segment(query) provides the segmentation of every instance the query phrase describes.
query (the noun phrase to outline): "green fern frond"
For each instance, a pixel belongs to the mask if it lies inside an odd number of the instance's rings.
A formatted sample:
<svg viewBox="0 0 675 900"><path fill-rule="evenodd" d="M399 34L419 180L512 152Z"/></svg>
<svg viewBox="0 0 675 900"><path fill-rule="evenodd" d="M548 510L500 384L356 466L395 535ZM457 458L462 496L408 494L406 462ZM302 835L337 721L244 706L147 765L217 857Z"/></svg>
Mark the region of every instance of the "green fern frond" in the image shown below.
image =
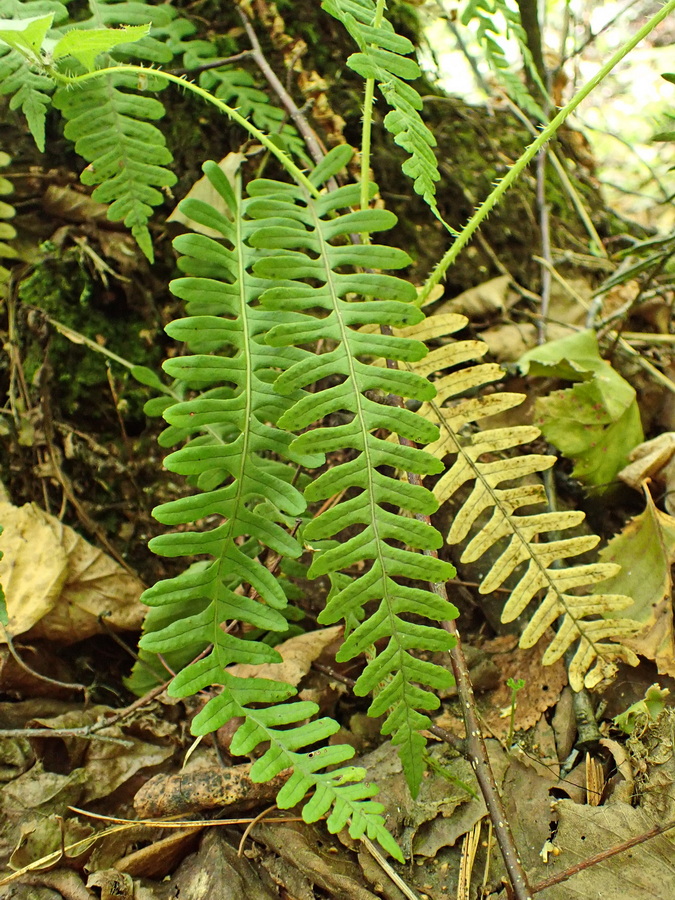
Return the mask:
<svg viewBox="0 0 675 900"><path fill-rule="evenodd" d="M168 469L197 479L201 493L158 506L153 515L167 525L188 525L217 515L222 523L205 532L181 531L154 538L150 548L164 556L208 555L209 559L147 590L142 599L162 616L140 641L144 651L202 654L200 658L184 666L170 686L171 695L182 698L207 688L220 687L193 721L194 734L208 734L236 716L244 719L230 746L234 754L250 753L261 744L269 745L252 769L253 780L266 781L290 767L293 772L276 800L282 809L299 804L311 789L315 791L302 810L307 822L328 814L328 828L336 832L348 824L354 838L367 834L400 859L402 855L384 825L381 805L372 801L376 788L364 781L365 770L345 766L326 773L326 767L340 765L353 756L353 748L343 745L299 752L333 735L339 726L331 720L304 721L318 713L317 704L305 702L285 703L297 690L286 684L265 679L236 677L226 670L233 663L261 664L281 661L280 654L266 643L227 633L229 619L266 631L285 632L288 623L282 612L287 602L281 583L258 558L265 548L291 558L300 556L301 546L281 525L303 512L306 503L294 484L294 465L318 466L323 457L314 450L302 451L290 447L292 436L274 426L296 402L303 402L305 392L296 388L283 397L271 389L274 374L311 356L293 346L279 351L262 340L272 321L282 328L289 315L280 310L271 314L257 305L257 297L270 283L251 270L264 253L252 246L258 233L293 228L293 220L283 223L260 212L260 200L242 197L214 162L203 168L229 210L230 217L197 200L184 201L183 211L193 220L219 231L225 243L200 235L183 235L175 240L184 277L172 282L171 291L187 303L188 317L168 325L167 332L196 351L195 355L168 360L164 370L199 392L193 399L169 405L164 414L167 421L192 439L164 461Z"/></svg>
<svg viewBox="0 0 675 900"><path fill-rule="evenodd" d="M391 110L385 117L384 124L388 131L394 135L395 142L405 150L410 157L402 166L403 172L412 179L415 190L436 214L436 183L440 177L433 148L437 145L435 137L423 121L419 112L423 105L420 95L408 82L419 78L421 73L418 64L408 56L414 52L414 46L408 39L396 33L386 17L376 27L376 4L371 0L323 0L322 8L342 23L361 50L348 58L347 65L363 77L374 78Z"/></svg>
<svg viewBox="0 0 675 900"><path fill-rule="evenodd" d="M45 125L46 111L51 103L51 95L54 89L53 80L30 67L23 56L0 42L0 95L10 95L10 110L22 110L37 146L43 152L45 148ZM53 14L53 25L57 26L67 20L68 12L65 5L55 0L0 0L0 20L19 20L30 19L49 14Z"/></svg>
<svg viewBox="0 0 675 900"><path fill-rule="evenodd" d="M150 122L164 116L164 106L157 100L131 91L138 88L138 79L130 73L106 74L75 88L59 88L54 98L54 105L61 110L67 121L64 135L75 142L76 152L90 163L80 177L85 185L97 185L92 195L95 200L111 204L107 216L113 221L123 220L148 259L153 260L152 242L147 226L153 208L164 200L161 189L176 184L176 175L165 167L173 160L160 130Z"/></svg>
<svg viewBox="0 0 675 900"><path fill-rule="evenodd" d="M503 610L502 621L513 621L536 599L539 604L521 636L521 647L532 647L556 621L559 627L543 656L543 664L552 664L576 643L576 650L569 668L570 683L575 690L595 684L604 677L613 658L636 664L636 657L621 641L635 632L636 623L616 615L633 601L621 595L583 593L588 587L611 577L619 569L612 564L598 563L557 566L562 562L591 550L600 542L595 534L560 539L557 534L579 526L585 514L574 511L531 513L531 507L547 503L543 485L529 482L514 486L516 480L531 478L554 464L555 457L532 453L503 456L536 439L541 432L532 425L476 430L478 420L509 410L522 402L522 394L499 392L482 396L465 396L503 377L503 370L496 364L467 365L483 356L488 348L482 341L468 340L442 344L422 361L420 373L442 372L434 381L438 397L422 406L419 414L440 427L440 438L426 449L440 459L451 457L433 491L441 506L461 491L467 494L455 516L446 542L459 545L472 535L460 558L463 563L476 562L497 546L500 551L483 577L479 590L483 595L495 591L516 573L517 581ZM444 339L467 324L466 317L449 314L436 323L432 315L423 325L425 339ZM416 338L417 325L402 332ZM417 372L418 362L409 366Z"/></svg>
<svg viewBox="0 0 675 900"><path fill-rule="evenodd" d="M469 0L461 16L461 24L466 27L474 20L477 24L477 38L481 45L485 54L485 58L492 72L503 86L508 96L522 109L538 121L544 121L545 117L541 108L519 76L514 70L513 61L508 59L500 40L503 36L508 40L511 36L516 39L527 70L544 97L547 93L533 60L521 22L519 10L510 6L505 0ZM501 22L496 19L501 16Z"/></svg>
<svg viewBox="0 0 675 900"><path fill-rule="evenodd" d="M16 251L6 242L13 240L16 236L16 232L9 220L15 216L16 211L10 203L0 199L0 260L16 259ZM13 186L11 182L0 175L0 198L13 194ZM5 284L9 275L8 270L0 264L0 288ZM0 170L10 164L10 157L0 150Z"/></svg>
<svg viewBox="0 0 675 900"><path fill-rule="evenodd" d="M305 432L290 445L296 453L354 450L353 458L320 475L304 490L307 501L320 501L346 490L349 497L305 526L304 538L318 549L309 573L312 578L357 566L360 573L334 590L318 621L325 624L355 617L369 601L377 602L377 610L354 627L337 656L344 661L368 651L382 638L387 645L371 659L354 687L358 696L379 690L370 710L373 715L387 714L384 730L398 744L409 785L416 792L422 775L424 738L419 732L430 723L426 711L439 707L438 697L430 691L452 683L448 670L414 656L412 651L448 650L453 640L437 623L456 615L455 608L432 593L400 582L400 578L437 582L453 576L451 565L414 551L439 547L442 538L434 528L406 514L430 514L437 506L431 493L420 486L404 483L392 476L392 467L423 474L440 472L440 463L419 448L392 445L379 435L382 428L423 444L437 438L437 429L411 411L374 400L369 393L394 394L422 401L435 394L427 380L404 370L372 366L372 357L403 361L421 360L426 351L421 342L359 331L364 322L395 326L421 321L423 314L414 306L415 288L392 275L353 271L354 265L394 269L408 265L407 253L386 246L344 243L346 236L354 232L370 234L391 228L396 218L388 211L369 209L337 216L337 210L359 203L360 185L348 185L315 199L298 187L260 179L249 184L248 192L259 200L248 205L248 214L287 222L257 228L248 240L264 254L252 269L256 275L282 282L261 295L261 303L271 316L287 310L290 321L273 326L266 339L275 352L321 340L327 346L324 354L308 354L281 373L274 386L285 397L314 383L314 392L296 400L277 422L281 428ZM318 186L345 162L351 148L340 147L331 152L311 180ZM338 424L319 425L326 416L338 416ZM410 616L427 618L433 626L410 621ZM345 540L332 546L332 539L348 529Z"/></svg>

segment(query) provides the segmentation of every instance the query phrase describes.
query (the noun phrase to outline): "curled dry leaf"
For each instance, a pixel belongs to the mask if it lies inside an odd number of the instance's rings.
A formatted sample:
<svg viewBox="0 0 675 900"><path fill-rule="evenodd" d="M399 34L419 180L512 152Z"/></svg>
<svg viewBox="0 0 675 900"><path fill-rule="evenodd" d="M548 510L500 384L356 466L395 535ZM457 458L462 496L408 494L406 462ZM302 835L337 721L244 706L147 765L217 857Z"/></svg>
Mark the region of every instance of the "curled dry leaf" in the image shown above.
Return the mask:
<svg viewBox="0 0 675 900"><path fill-rule="evenodd" d="M635 447L629 455L629 464L618 473L618 477L631 487L640 491L647 480L654 480L665 488L665 503L666 509L671 515L675 514L675 432L666 432L651 440L642 443Z"/></svg>
<svg viewBox="0 0 675 900"><path fill-rule="evenodd" d="M146 609L138 600L143 588L142 584L102 551L92 546L72 529L34 504L15 507L8 503L0 503L0 521L4 527L2 539L3 558L0 562L0 579L6 595L9 622L8 631L13 636L24 635L29 639L43 638L61 643L72 643L105 631L97 619L104 615L109 628L132 630L140 629Z"/></svg>

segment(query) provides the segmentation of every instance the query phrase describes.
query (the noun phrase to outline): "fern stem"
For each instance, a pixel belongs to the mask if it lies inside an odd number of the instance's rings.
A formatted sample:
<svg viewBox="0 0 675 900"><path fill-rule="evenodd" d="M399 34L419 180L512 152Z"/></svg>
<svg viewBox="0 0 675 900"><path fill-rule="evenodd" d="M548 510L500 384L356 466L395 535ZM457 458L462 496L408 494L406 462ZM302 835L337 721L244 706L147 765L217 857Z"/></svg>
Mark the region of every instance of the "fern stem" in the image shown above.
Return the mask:
<svg viewBox="0 0 675 900"><path fill-rule="evenodd" d="M126 64L117 66L112 66L75 76L68 76L50 69L50 73L57 82L64 85L78 85L97 77L109 74L133 73L146 78L150 75L178 85L190 91L217 108L242 127L276 157L285 170L314 197L318 197L320 192L288 155L281 149L264 133L234 109L203 88L187 79L159 69L150 69L137 65Z"/></svg>
<svg viewBox="0 0 675 900"><path fill-rule="evenodd" d="M365 84L361 148L361 186L360 205L363 210L369 207L369 190L372 126L372 113L374 97L375 78L367 78ZM373 25L376 28L380 26L383 18L385 5L384 0L378 0ZM363 235L364 240L368 241L368 235Z"/></svg>
<svg viewBox="0 0 675 900"><path fill-rule="evenodd" d="M525 151L474 214L436 267L418 295L417 303L421 306L428 297L435 286L440 283L448 269L453 263L481 224L540 150L547 143L586 97L598 86L618 63L659 24L675 9L675 0L670 1L627 41L554 118L544 127L539 136Z"/></svg>

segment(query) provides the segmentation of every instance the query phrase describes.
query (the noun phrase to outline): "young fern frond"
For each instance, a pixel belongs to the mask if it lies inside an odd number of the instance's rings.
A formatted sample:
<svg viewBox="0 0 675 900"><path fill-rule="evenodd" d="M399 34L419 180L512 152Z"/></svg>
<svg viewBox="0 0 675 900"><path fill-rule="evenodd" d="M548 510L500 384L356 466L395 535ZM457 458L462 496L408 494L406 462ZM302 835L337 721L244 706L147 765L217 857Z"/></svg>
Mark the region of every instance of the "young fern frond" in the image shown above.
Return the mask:
<svg viewBox="0 0 675 900"><path fill-rule="evenodd" d="M61 110L66 120L65 135L74 142L77 153L89 163L80 176L84 184L97 186L92 195L95 200L110 204L108 218L114 221L123 220L149 260L153 260L153 246L147 226L153 208L164 200L162 189L172 186L177 180L175 174L166 167L173 161L161 131L152 122L163 117L165 108L159 100L137 93L145 87L160 91L165 85L164 81L148 75L147 84L142 84L134 74L107 72L81 85L58 88L53 105ZM94 42L95 36L120 35L120 29L105 29L110 25L129 27L129 44L118 40L109 50L109 59L125 60L130 56L152 64L170 62L173 56L170 46L162 39L163 33L176 14L171 7L89 0L90 18L65 30L68 37L76 29L71 54L80 64L84 61L77 48ZM85 61L85 67L91 71L96 56L101 61L104 57L92 51L90 63ZM148 33L138 34L139 25L149 25Z"/></svg>
<svg viewBox="0 0 675 900"><path fill-rule="evenodd" d="M249 215L286 219L287 227L263 226L251 234L250 243L268 252L254 266L255 275L283 281L260 296L268 314L291 311L290 321L272 326L266 341L277 350L321 341L329 344L324 353L301 358L278 376L274 388L286 397L314 383L314 392L298 400L277 420L280 428L305 432L290 445L295 453L353 450L353 458L329 469L306 487L305 499L316 502L347 491L347 498L308 523L303 536L317 551L308 575L317 577L359 567L352 580L337 585L319 619L322 625L361 616L364 605L374 601L378 606L349 635L336 657L345 661L366 652L372 657L354 687L359 696L377 692L369 713L387 716L383 729L398 746L409 786L416 793L422 776L424 738L419 732L430 724L426 712L440 705L432 690L451 684L448 670L413 655L413 650L438 651L450 649L454 639L437 624L456 615L455 607L428 591L401 582L399 578L439 582L455 574L451 565L415 551L439 547L443 539L435 529L410 515L433 513L437 504L427 489L399 481L391 471L398 466L419 474L439 473L442 465L422 449L393 445L380 436L381 428L424 444L438 437L437 428L407 409L374 400L369 393L393 394L423 401L436 393L426 379L402 370L372 366L371 357L402 361L420 360L427 351L422 343L380 334L364 334L357 329L365 323L399 326L420 321L423 315L414 305L415 291L410 284L390 275L353 271L353 267L401 268L410 262L406 253L386 246L344 243L346 235L388 230L396 221L388 211L369 209L337 216L336 211L359 203L360 185L351 184L315 199L302 188L261 179L248 186L250 194L260 199L248 207ZM343 165L352 150L343 146L333 150L310 178L318 186ZM431 620L432 626L409 620L409 615ZM372 649L381 640L387 644L376 654ZM344 540L337 545L333 539L344 533Z"/></svg>
<svg viewBox="0 0 675 900"><path fill-rule="evenodd" d="M347 766L325 773L325 767L339 765L353 756L353 748L342 745L299 752L333 735L340 726L329 718L306 722L319 708L311 702L284 703L297 691L287 684L266 679L238 677L227 671L232 663L260 664L281 661L279 653L265 643L228 633L228 620L267 630L285 631L288 623L282 613L287 600L279 581L257 557L265 548L291 558L300 556L301 546L283 527L289 517L301 515L306 503L294 484L294 465L318 466L323 455L290 447L292 436L274 426L293 404L305 398L299 387L283 397L271 389L274 373L305 361L311 354L298 348L273 349L262 340L272 321L281 327L288 317L284 311L271 313L257 305L258 296L270 283L251 271L256 259L266 255L251 246L259 231L281 232L299 227L292 219L260 217L259 200L243 198L214 162L205 164L206 173L230 211L231 219L199 200L184 201L183 211L192 219L221 233L226 245L203 235L183 235L175 240L184 277L171 282L172 293L186 301L188 316L167 326L168 334L187 343L196 354L166 361L164 369L200 393L192 399L169 405L164 415L169 423L193 439L165 459L168 470L196 478L202 493L163 504L153 512L162 524L185 525L216 516L223 522L205 532L181 531L154 538L150 548L165 557L207 555L211 560L152 587L142 596L146 604L166 610L165 626L144 635L140 646L153 652L181 651L187 645L207 652L181 670L170 686L171 695L184 698L211 686L221 686L193 721L194 734L208 734L234 717L244 717L230 747L233 754L250 754L261 744L270 744L250 772L254 780L265 781L290 768L294 771L276 800L283 809L298 804L312 788L315 792L302 809L304 818L311 822L328 813L328 828L337 832L348 822L354 838L367 833L397 857L401 854L384 826L381 805L370 800L377 788L363 781L365 770ZM192 614L175 618L184 612L188 600ZM255 204L259 216L250 215Z"/></svg>
<svg viewBox="0 0 675 900"><path fill-rule="evenodd" d="M396 33L386 17L375 28L376 8L375 0L323 0L322 8L342 23L361 50L347 58L347 65L363 77L374 78L391 110L385 117L384 124L396 141L411 157L402 165L402 172L412 179L415 190L437 215L436 184L440 177L434 151L436 139L419 114L423 104L420 95L408 82L419 78L421 73L418 64L408 56L414 52L414 46L408 39Z"/></svg>
<svg viewBox="0 0 675 900"><path fill-rule="evenodd" d="M585 514L574 511L531 513L528 508L548 502L542 485L529 483L512 486L515 480L529 478L549 468L556 462L553 456L537 454L502 455L536 439L541 432L534 426L512 426L481 431L472 426L480 419L503 412L520 404L525 397L515 393L499 392L481 396L463 396L503 377L502 368L495 364L466 365L484 356L488 346L478 339L449 342L430 352L421 363L411 363L410 370L425 374L451 369L434 379L437 397L423 405L419 414L440 427L440 438L426 449L440 459L454 457L433 489L440 506L460 492L470 490L457 512L446 539L449 544L460 544L474 531L460 558L463 563L476 562L502 541L501 551L483 577L479 589L485 595L501 587L515 572L517 581L502 612L503 622L513 621L538 597L538 606L521 635L521 647L532 647L556 621L558 629L543 656L543 664L552 664L576 643L576 649L569 667L570 683L575 690L596 685L611 670L612 660L619 659L637 665L635 654L620 642L635 632L636 622L615 615L634 601L622 595L583 592L586 588L614 576L620 567L605 563L577 564L561 563L593 549L600 539L594 534L559 539L558 534L581 524ZM409 328L403 333L428 340L442 339L466 326L467 318L451 314L437 317L431 316L422 326Z"/></svg>

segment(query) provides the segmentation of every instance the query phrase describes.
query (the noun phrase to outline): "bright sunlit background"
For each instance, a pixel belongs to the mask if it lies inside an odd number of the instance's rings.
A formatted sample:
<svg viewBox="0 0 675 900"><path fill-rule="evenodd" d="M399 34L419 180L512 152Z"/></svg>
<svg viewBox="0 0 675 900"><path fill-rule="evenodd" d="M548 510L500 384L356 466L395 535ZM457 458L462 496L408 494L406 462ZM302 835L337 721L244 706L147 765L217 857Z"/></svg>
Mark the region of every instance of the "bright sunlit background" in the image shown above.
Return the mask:
<svg viewBox="0 0 675 900"><path fill-rule="evenodd" d="M609 203L622 215L663 231L675 229L675 170L675 142L651 142L650 137L659 131L675 130L675 119L667 119L668 112L675 117L675 85L664 80L660 74L675 71L675 17L670 17L649 35L584 102L571 122L585 134L597 164L597 174ZM588 0L549 0L542 15L545 57L551 70L564 60L561 102L566 102L662 5L654 0L630 0L599 2ZM499 103L499 91L476 38L477 24L461 25L461 18L468 3L454 0L427 0L423 7L429 23L426 31L429 48L422 52L421 65L449 92L472 104ZM498 39L517 73L522 65L516 41L499 35Z"/></svg>

